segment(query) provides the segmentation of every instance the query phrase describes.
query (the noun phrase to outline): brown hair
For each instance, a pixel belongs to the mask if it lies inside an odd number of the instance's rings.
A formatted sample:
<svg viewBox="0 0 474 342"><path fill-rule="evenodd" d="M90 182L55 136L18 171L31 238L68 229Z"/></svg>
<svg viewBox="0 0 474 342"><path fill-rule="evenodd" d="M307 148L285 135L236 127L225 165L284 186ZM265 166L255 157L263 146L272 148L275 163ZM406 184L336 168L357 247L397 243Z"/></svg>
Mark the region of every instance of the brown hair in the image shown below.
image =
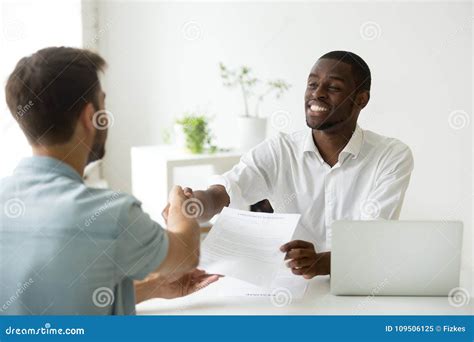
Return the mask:
<svg viewBox="0 0 474 342"><path fill-rule="evenodd" d="M5 88L7 105L31 144L36 145L40 144L47 145L65 143L71 139L80 113L88 103L92 103L97 111L99 108L99 97L100 84L97 72L105 70L106 62L102 57L95 53L87 50L67 47L50 47L38 51L30 56L25 57L20 60L9 77Z"/></svg>

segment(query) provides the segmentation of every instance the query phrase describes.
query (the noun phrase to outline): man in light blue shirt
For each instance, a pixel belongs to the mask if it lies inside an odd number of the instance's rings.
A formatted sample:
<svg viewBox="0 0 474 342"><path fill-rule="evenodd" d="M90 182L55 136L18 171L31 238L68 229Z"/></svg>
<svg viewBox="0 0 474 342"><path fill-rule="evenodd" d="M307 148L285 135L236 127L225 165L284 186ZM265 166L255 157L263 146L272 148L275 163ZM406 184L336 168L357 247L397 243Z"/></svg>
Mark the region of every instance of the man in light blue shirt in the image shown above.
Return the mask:
<svg viewBox="0 0 474 342"><path fill-rule="evenodd" d="M105 94L102 90L98 77L106 62L97 54L84 50L62 47L44 49L20 60L7 82L6 91L7 104L32 146L33 157L22 160L11 176L0 180L0 314L28 314L41 315L70 314L135 314L135 302L154 297L170 298L190 293L217 280L217 276L195 270L199 257L199 228L195 219L183 211L187 196L180 187L174 187L169 198L171 204L166 231L143 212L139 201L132 196L108 190L88 188L83 182L82 177L85 165L103 157L110 117L105 110ZM135 292L134 280L141 280L153 273L150 281L140 283Z"/></svg>

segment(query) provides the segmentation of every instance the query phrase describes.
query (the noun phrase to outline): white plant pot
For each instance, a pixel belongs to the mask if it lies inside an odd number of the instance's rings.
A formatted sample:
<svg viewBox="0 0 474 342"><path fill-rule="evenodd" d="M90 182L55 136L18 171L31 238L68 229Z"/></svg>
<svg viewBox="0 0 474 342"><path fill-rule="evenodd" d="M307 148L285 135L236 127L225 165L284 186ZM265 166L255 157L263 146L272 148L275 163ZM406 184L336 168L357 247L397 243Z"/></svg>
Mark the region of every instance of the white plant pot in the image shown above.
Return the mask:
<svg viewBox="0 0 474 342"><path fill-rule="evenodd" d="M262 118L250 117L238 116L239 142L239 148L241 152L246 152L257 145L261 142L266 139L267 122L267 118Z"/></svg>

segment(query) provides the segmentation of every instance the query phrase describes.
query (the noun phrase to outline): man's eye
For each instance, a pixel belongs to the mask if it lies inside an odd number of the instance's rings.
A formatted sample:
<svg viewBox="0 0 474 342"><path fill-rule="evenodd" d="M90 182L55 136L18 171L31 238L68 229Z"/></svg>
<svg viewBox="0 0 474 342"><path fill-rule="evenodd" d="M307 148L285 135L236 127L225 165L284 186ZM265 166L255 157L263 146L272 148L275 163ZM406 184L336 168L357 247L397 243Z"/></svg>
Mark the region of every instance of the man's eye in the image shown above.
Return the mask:
<svg viewBox="0 0 474 342"><path fill-rule="evenodd" d="M310 88L316 88L317 86L317 84L315 83L309 83L308 86Z"/></svg>
<svg viewBox="0 0 474 342"><path fill-rule="evenodd" d="M340 89L340 88L333 86L329 86L328 89L334 91L339 91Z"/></svg>

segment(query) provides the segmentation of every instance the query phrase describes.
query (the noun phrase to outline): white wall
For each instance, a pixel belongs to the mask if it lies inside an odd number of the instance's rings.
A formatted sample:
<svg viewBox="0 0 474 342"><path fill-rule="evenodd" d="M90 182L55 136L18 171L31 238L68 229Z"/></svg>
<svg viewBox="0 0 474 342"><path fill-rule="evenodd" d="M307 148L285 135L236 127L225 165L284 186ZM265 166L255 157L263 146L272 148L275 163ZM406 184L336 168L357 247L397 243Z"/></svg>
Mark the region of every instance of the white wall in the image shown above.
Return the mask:
<svg viewBox="0 0 474 342"><path fill-rule="evenodd" d="M80 47L82 39L81 30L81 0L44 0L40 2L33 0L27 0L17 1L7 0L0 2L0 45L1 49L0 58L0 75L2 96L0 98L0 155L2 159L0 165L0 178L11 174L21 159L31 155L31 149L23 133L7 107L4 94L4 89L8 77L22 57L29 55L44 47L62 45ZM58 27L63 28L58 31Z"/></svg>
<svg viewBox="0 0 474 342"><path fill-rule="evenodd" d="M312 3L209 3L103 2L98 6L103 30L99 45L110 66L106 79L107 103L115 118L108 145L105 174L113 187L130 192L130 146L160 143L162 130L170 126L174 117L186 110L201 108L216 116L215 123L216 133L221 147L236 144L234 129L237 115L243 112L239 93L222 88L217 66L220 60L230 65L249 64L263 77L282 77L294 85L281 102L269 101L263 109L268 114L281 109L291 113L291 122L285 130L290 131L304 128L303 93L308 72L318 57L327 51L341 49L356 52L371 66L373 81L370 104L361 114L360 123L364 128L401 139L413 149L416 165L402 214L403 219L461 219L466 225L463 266L464 270L472 270L472 101L472 9L470 3ZM447 119L454 110L463 110L471 123L462 129L454 129ZM367 31L368 35L375 32L375 40L364 39L361 29L366 22L375 22L375 31ZM269 135L276 131L269 128Z"/></svg>

